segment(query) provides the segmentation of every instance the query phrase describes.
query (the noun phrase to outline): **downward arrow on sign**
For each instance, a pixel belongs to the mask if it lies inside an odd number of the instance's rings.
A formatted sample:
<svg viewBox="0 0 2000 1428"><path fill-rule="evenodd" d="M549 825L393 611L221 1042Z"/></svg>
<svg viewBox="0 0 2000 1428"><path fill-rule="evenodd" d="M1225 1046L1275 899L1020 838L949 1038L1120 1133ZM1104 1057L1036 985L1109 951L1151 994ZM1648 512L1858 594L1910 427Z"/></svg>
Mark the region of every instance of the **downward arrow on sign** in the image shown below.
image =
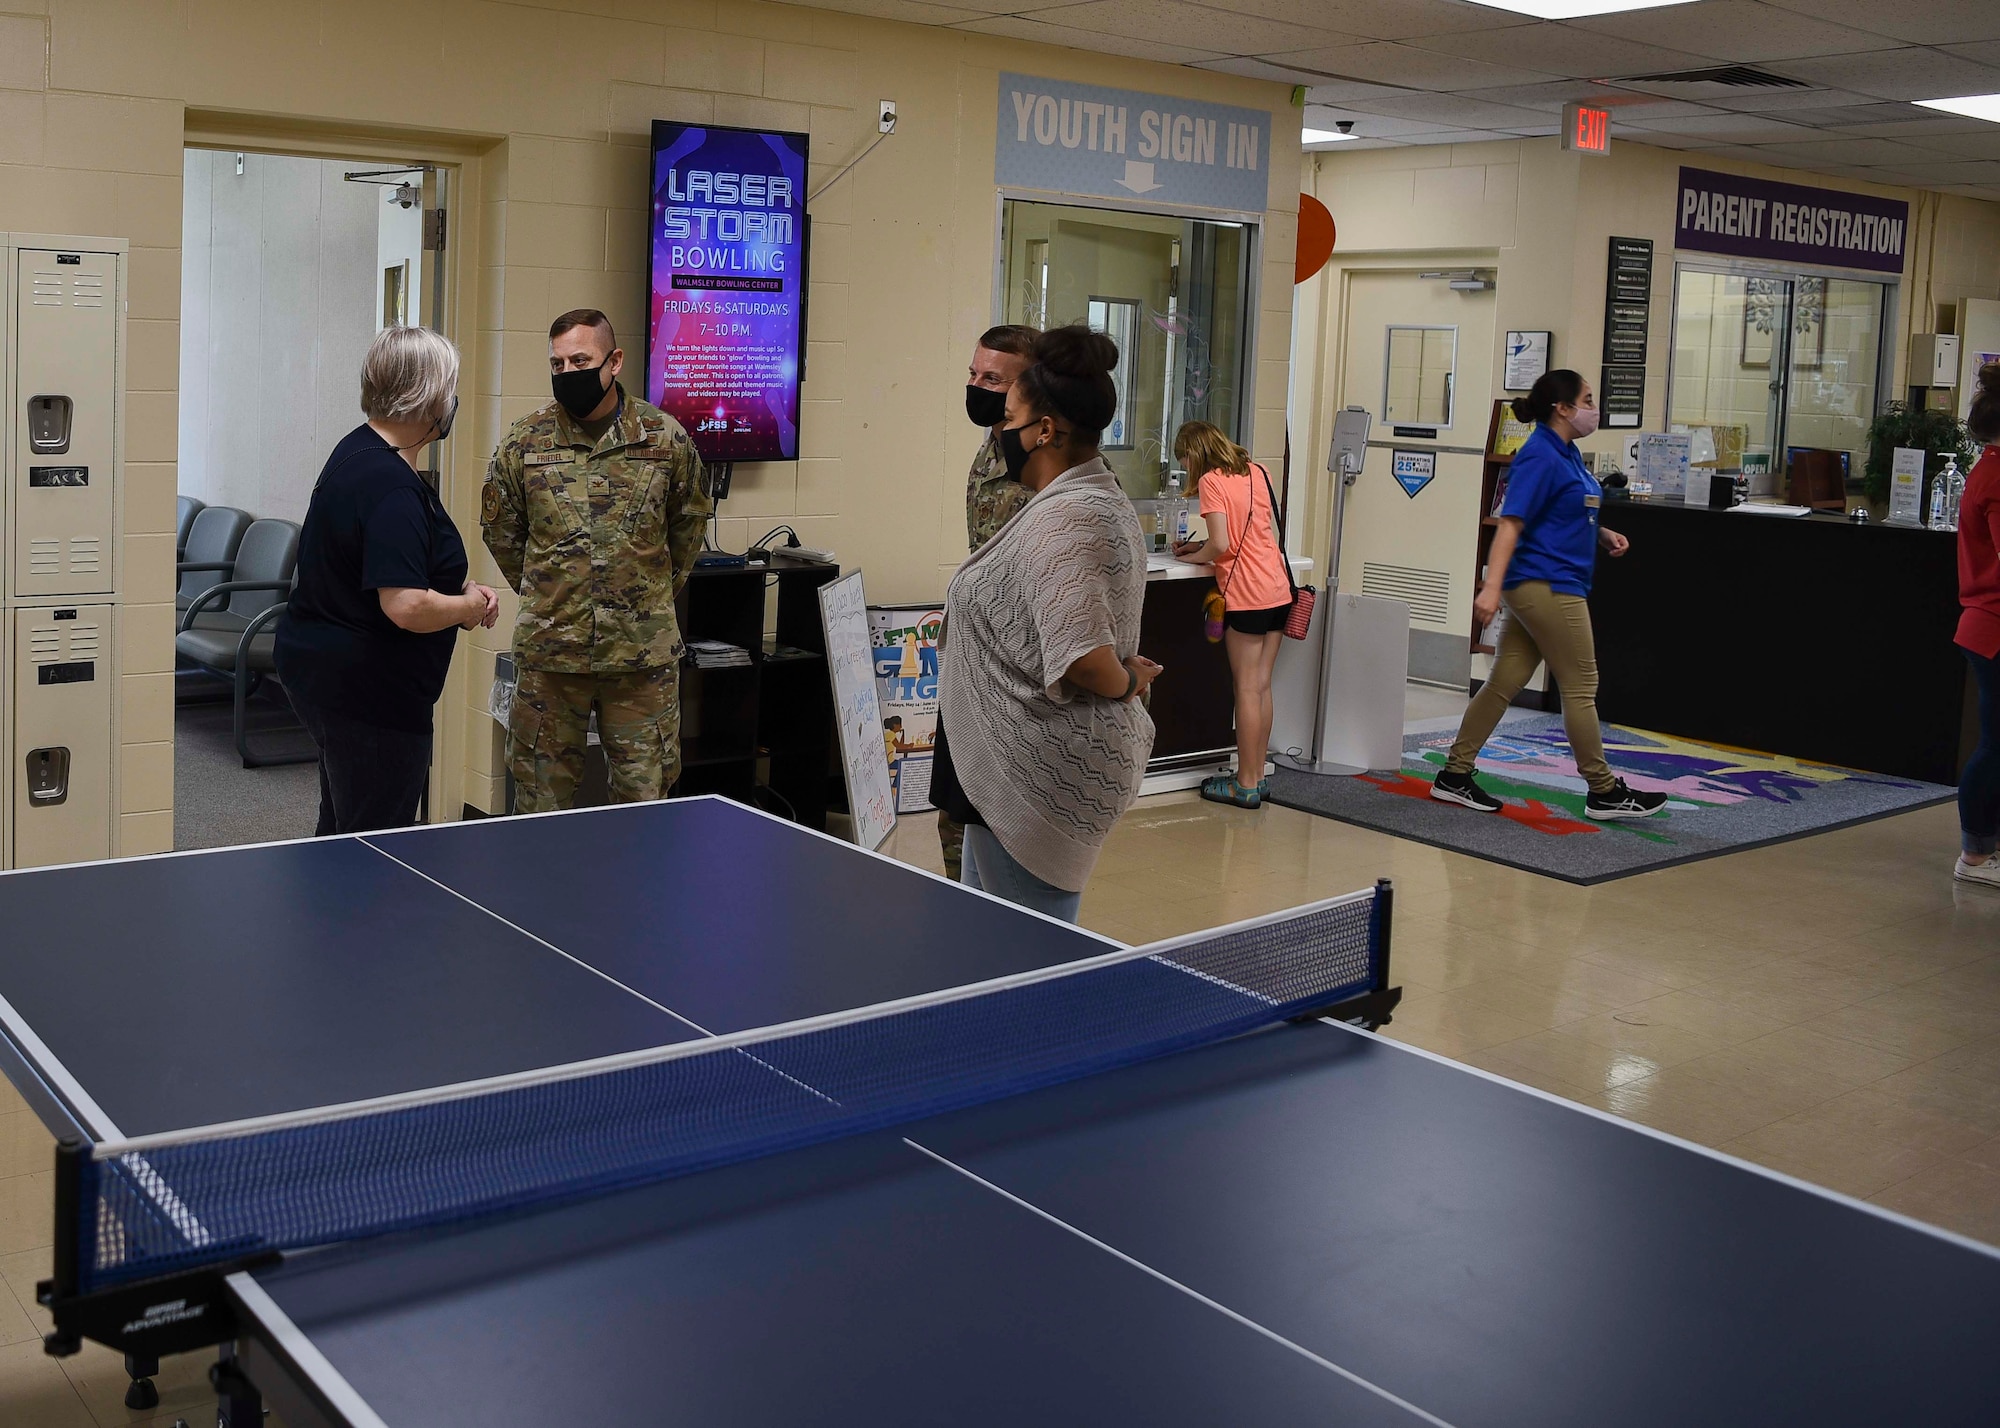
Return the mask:
<svg viewBox="0 0 2000 1428"><path fill-rule="evenodd" d="M1162 187L1153 181L1154 165L1149 162L1127 160L1125 164L1125 174L1123 179L1117 181L1120 185L1135 193L1146 193Z"/></svg>

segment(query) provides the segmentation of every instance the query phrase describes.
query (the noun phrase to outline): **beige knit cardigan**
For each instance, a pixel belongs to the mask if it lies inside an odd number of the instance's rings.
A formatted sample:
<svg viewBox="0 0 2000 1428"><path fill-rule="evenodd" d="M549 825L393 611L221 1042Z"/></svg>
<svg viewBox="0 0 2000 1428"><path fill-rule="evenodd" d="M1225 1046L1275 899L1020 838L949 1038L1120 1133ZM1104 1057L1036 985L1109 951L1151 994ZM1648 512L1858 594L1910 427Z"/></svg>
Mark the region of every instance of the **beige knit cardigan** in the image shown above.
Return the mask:
<svg viewBox="0 0 2000 1428"><path fill-rule="evenodd" d="M962 565L949 585L941 681L941 715L955 772L971 804L1007 852L1033 875L1060 889L1082 891L1111 827L1136 798L1155 732L1143 703L1098 696L1066 682L1063 675L1078 658L1108 643L1122 660L1137 653L1146 568L1141 532L1130 501L1101 457L1066 471L1040 492L989 542Z"/></svg>

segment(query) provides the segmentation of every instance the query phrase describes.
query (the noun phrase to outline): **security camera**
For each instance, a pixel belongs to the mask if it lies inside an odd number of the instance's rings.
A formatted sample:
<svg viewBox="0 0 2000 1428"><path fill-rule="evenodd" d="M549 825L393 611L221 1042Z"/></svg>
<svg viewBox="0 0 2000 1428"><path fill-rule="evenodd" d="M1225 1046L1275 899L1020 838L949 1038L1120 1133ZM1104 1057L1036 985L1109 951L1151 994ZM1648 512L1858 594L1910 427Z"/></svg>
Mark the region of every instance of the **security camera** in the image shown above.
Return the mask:
<svg viewBox="0 0 2000 1428"><path fill-rule="evenodd" d="M1354 120L1340 120L1335 122L1337 131L1342 134L1350 134L1354 130Z"/></svg>

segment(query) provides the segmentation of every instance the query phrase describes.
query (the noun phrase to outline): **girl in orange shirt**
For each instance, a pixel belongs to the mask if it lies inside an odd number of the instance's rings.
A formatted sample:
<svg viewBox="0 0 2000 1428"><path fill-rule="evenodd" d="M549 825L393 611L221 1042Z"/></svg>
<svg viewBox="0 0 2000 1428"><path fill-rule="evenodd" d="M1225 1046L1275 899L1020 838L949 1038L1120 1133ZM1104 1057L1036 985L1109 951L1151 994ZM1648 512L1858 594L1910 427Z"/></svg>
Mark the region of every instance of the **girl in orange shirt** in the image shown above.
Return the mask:
<svg viewBox="0 0 2000 1428"><path fill-rule="evenodd" d="M1207 540L1176 545L1175 554L1185 562L1212 565L1225 606L1225 645L1233 678L1238 754L1236 773L1212 777L1201 786L1202 798L1252 809L1260 807L1269 785L1262 775L1272 723L1272 673L1293 596L1285 558L1278 539L1268 476L1245 450L1208 422L1192 421L1182 425L1175 439L1175 459L1189 474L1199 473L1199 508L1207 526ZM1242 779L1246 770L1254 773L1250 783Z"/></svg>

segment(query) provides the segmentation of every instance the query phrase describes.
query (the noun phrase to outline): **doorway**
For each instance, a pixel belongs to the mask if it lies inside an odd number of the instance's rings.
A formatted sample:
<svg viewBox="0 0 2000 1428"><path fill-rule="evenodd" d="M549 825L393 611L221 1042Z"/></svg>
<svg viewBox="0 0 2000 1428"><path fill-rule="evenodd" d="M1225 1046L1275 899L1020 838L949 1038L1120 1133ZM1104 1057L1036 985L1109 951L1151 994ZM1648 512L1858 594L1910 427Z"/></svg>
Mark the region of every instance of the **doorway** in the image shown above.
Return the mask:
<svg viewBox="0 0 2000 1428"><path fill-rule="evenodd" d="M185 149L180 350L178 485L181 507L175 684L175 847L198 849L311 834L319 802L315 750L266 665L280 589L202 595L215 583L289 581L299 527L327 452L359 422L359 372L364 351L383 325L438 321L442 256L425 239L437 229L445 175L432 166L203 147ZM232 669L247 664L241 700Z"/></svg>
<svg viewBox="0 0 2000 1428"><path fill-rule="evenodd" d="M1119 342L1118 407L1102 451L1129 497L1144 501L1164 495L1172 468L1172 439L1183 421L1209 421L1241 443L1246 437L1245 387L1253 230L1246 224L1008 199L1003 208L1002 320L1044 328L1082 322Z"/></svg>
<svg viewBox="0 0 2000 1428"><path fill-rule="evenodd" d="M1482 454L1494 405L1483 397L1493 389L1495 289L1413 270L1347 270L1342 277L1338 407L1361 406L1371 413L1373 429L1362 472L1347 495L1338 577L1340 589L1406 601L1411 609L1410 678L1464 689L1471 675L1470 624L1477 562Z"/></svg>

